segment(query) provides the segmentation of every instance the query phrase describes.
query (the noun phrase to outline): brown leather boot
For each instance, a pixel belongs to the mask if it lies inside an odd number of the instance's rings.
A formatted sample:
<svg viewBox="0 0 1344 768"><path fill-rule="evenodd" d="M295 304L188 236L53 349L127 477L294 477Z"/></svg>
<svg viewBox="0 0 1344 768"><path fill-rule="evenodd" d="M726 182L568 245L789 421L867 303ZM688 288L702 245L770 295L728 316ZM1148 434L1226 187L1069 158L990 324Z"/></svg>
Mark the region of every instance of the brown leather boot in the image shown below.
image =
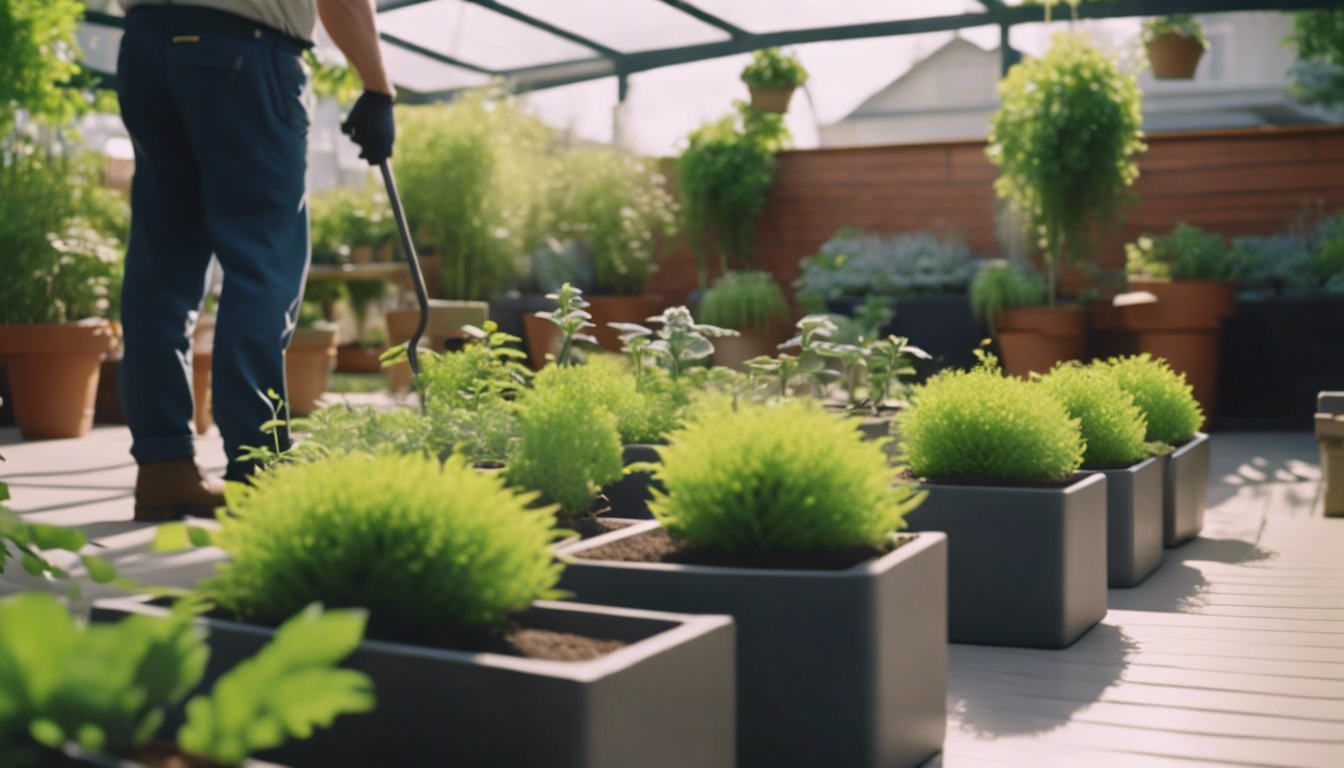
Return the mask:
<svg viewBox="0 0 1344 768"><path fill-rule="evenodd" d="M224 482L209 475L196 464L194 458L182 458L146 463L139 466L135 491L135 503L134 520L140 522L158 522L179 519L185 516L212 517L216 509L225 505Z"/></svg>

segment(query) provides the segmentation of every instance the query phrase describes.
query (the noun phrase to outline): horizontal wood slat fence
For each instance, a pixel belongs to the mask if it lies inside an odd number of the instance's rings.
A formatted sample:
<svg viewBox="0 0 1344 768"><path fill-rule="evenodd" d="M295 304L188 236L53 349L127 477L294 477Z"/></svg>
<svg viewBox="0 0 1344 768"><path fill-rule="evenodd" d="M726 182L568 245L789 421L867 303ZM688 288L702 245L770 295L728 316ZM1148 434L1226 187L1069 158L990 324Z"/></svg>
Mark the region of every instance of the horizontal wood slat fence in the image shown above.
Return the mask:
<svg viewBox="0 0 1344 768"><path fill-rule="evenodd" d="M813 253L843 225L887 232L934 230L961 232L979 255L997 256L993 183L998 171L984 155L984 141L936 144L794 151L779 154L779 171L758 230L756 266L771 272L787 289L799 274L798 260ZM1150 135L1148 151L1139 159L1138 202L1127 209L1123 228L1101 246L1097 263L1105 267L1123 266L1123 244L1145 232L1159 234L1184 221L1231 237L1284 231L1309 204L1331 212L1344 206L1344 128L1317 126ZM682 302L696 287L696 262L688 248L679 247L664 258L650 288L671 302ZM1081 282L1076 274L1069 282L1074 288Z"/></svg>

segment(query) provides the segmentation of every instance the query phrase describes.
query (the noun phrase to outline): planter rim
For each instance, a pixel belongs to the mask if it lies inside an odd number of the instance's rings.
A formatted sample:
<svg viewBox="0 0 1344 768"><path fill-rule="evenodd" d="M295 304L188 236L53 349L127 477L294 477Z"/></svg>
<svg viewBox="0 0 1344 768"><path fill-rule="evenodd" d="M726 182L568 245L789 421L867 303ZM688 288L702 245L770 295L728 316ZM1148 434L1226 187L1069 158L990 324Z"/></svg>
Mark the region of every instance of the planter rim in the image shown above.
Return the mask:
<svg viewBox="0 0 1344 768"><path fill-rule="evenodd" d="M116 343L116 336L111 324L104 319L96 318L66 323L0 324L0 354L32 354L105 353L111 350Z"/></svg>
<svg viewBox="0 0 1344 768"><path fill-rule="evenodd" d="M1025 487L986 485L982 484L971 485L967 484L922 482L914 485L918 489L957 489L963 491L979 491L997 494L1032 495L1047 495L1072 494L1092 484L1104 482L1104 475L1097 471L1081 469L1073 474L1071 483L1065 486L1053 487Z"/></svg>
<svg viewBox="0 0 1344 768"><path fill-rule="evenodd" d="M426 660L493 667L524 674L572 680L577 683L592 683L685 643L694 638L733 623L732 616L713 614L686 614L548 600L535 600L531 607L552 611L595 614L677 624L598 658L584 661L560 661L519 657L493 653L458 651L384 640L364 639L355 650L414 657ZM163 616L169 613L168 609L148 603L154 598L148 594L131 597L96 601L99 605L133 614ZM257 636L270 636L276 629L227 619L197 617L197 623L223 625L235 632Z"/></svg>
<svg viewBox="0 0 1344 768"><path fill-rule="evenodd" d="M669 572L682 572L718 576L729 575L750 578L795 579L866 579L883 572L933 546L945 536L941 533L923 532L895 533L911 538L906 543L877 558L864 561L842 570L755 568L741 568L674 563L630 562L575 558L576 553L595 548L626 538L635 536L663 527L656 519L597 536L564 549L557 555L568 565L575 565Z"/></svg>
<svg viewBox="0 0 1344 768"><path fill-rule="evenodd" d="M1197 431L1192 439L1178 446L1175 446L1171 453L1165 455L1168 457L1173 457L1185 453L1210 439L1208 434L1203 432Z"/></svg>
<svg viewBox="0 0 1344 768"><path fill-rule="evenodd" d="M1165 457L1165 455L1154 455L1146 458L1138 462L1123 467L1103 468L1093 468L1084 466L1079 469L1079 473L1097 473L1120 472L1136 472L1148 465L1159 461Z"/></svg>

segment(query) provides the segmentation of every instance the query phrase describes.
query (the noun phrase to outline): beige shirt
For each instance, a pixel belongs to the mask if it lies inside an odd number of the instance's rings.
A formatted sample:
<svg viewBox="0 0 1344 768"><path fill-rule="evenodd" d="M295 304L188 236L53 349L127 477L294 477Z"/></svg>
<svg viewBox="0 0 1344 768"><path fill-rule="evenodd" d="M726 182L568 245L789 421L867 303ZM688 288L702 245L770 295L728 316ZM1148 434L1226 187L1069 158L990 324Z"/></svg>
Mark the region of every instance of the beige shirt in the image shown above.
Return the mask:
<svg viewBox="0 0 1344 768"><path fill-rule="evenodd" d="M127 10L139 5L171 5L204 7L226 12L257 21L294 37L311 42L314 38L316 15L315 0L121 0L122 6Z"/></svg>

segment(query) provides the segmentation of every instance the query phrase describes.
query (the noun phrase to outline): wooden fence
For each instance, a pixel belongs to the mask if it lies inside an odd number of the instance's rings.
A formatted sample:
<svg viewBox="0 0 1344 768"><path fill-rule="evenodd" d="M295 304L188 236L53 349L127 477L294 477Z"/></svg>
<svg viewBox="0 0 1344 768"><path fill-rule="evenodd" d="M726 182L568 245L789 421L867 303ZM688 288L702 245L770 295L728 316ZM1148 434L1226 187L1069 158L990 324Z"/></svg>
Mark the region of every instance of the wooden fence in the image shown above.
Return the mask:
<svg viewBox="0 0 1344 768"><path fill-rule="evenodd" d="M885 232L924 230L958 231L980 255L997 256L993 183L998 171L984 155L984 141L935 144L795 151L779 155L779 172L758 230L756 266L771 271L787 288L799 274L798 260L813 253L842 226L854 226ZM1153 135L1148 138L1149 149L1139 160L1141 175L1135 188L1139 201L1126 209L1124 227L1102 245L1095 262L1115 268L1123 263L1122 244L1145 232L1163 234L1181 220L1231 237L1283 231L1310 205L1330 213L1344 206L1344 128L1316 126ZM653 281L652 290L673 302L682 302L697 285L695 261L688 249L680 248L667 255Z"/></svg>

